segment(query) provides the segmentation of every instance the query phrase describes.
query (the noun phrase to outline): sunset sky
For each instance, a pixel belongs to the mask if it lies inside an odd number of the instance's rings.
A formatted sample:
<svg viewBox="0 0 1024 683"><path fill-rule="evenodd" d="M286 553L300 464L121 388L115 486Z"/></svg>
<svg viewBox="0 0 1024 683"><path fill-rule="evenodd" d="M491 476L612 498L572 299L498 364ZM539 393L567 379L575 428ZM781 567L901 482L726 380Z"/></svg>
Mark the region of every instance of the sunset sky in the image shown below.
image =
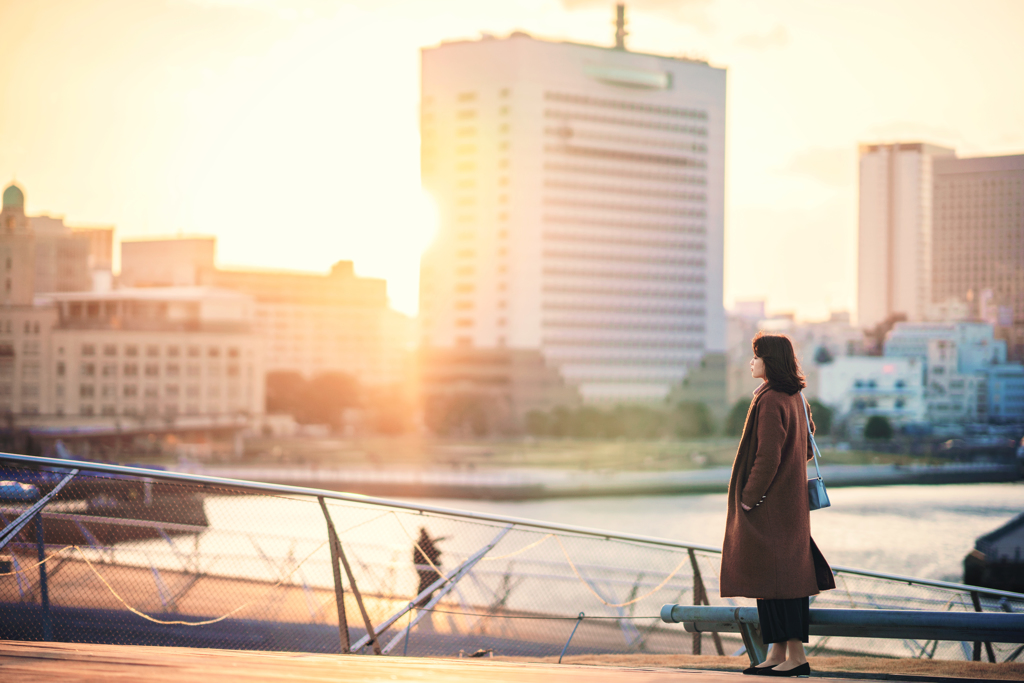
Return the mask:
<svg viewBox="0 0 1024 683"><path fill-rule="evenodd" d="M419 255L433 230L430 205L419 188L418 102L419 48L445 40L524 30L539 38L610 45L615 2L590 0L248 0L0 0L0 183L16 179L26 191L29 212L62 215L72 224L114 224L119 238L187 233L217 235L221 264L325 271L336 259L354 260L358 274L387 278L394 306L412 314L416 308ZM808 319L824 317L830 309L854 309L856 286L856 149L862 141L921 140L954 147L961 156L1024 153L1024 1L638 0L627 4L631 50L702 58L728 70L726 242L726 305L738 299L767 298L770 311L792 311Z"/></svg>

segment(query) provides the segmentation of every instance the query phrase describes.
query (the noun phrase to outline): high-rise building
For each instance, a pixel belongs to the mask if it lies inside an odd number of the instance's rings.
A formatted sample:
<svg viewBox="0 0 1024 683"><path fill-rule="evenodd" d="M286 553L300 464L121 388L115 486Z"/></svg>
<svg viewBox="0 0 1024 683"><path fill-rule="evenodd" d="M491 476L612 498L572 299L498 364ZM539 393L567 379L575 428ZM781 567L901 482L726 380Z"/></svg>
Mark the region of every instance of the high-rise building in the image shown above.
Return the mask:
<svg viewBox="0 0 1024 683"><path fill-rule="evenodd" d="M518 31L503 39L447 42L422 52L422 172L424 185L437 201L441 219L437 237L421 262L421 344L428 349L461 349L467 356L500 348L538 353L589 401L662 400L708 352L724 352L723 262L724 164L726 71L703 62L565 42L543 41Z"/></svg>
<svg viewBox="0 0 1024 683"><path fill-rule="evenodd" d="M899 313L912 321L923 320L932 301L931 251L932 247L932 198L934 165L937 159L954 156L953 150L922 143L866 144L860 147L859 180L858 321L860 328L871 328Z"/></svg>
<svg viewBox="0 0 1024 683"><path fill-rule="evenodd" d="M969 303L978 317L1005 330L1012 357L1024 357L1024 155L936 160L934 167L934 208L932 290L934 302L963 301Z"/></svg>

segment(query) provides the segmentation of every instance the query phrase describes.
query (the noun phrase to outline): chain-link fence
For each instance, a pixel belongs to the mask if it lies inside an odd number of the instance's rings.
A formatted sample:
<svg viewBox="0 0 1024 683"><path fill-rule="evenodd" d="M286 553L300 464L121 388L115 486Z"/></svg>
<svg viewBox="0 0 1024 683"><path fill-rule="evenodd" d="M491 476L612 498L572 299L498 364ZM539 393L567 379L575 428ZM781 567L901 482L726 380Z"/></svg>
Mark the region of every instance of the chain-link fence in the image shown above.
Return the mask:
<svg viewBox="0 0 1024 683"><path fill-rule="evenodd" d="M665 603L727 605L754 604L718 598L719 553L716 549L498 517L422 508L328 492L298 494L284 486L250 490L179 475L142 477L99 471L103 466L69 462L64 468L39 467L0 454L0 500L0 638L318 652L344 651L424 656L556 656L567 653L738 654L744 650L738 634L692 635L658 618ZM869 609L1024 611L1024 596L1000 596L969 588L837 570L838 589L817 596L811 606ZM848 654L972 659L975 644L830 637L811 639L811 654ZM990 656L1002 662L1014 656L1014 646L993 644Z"/></svg>

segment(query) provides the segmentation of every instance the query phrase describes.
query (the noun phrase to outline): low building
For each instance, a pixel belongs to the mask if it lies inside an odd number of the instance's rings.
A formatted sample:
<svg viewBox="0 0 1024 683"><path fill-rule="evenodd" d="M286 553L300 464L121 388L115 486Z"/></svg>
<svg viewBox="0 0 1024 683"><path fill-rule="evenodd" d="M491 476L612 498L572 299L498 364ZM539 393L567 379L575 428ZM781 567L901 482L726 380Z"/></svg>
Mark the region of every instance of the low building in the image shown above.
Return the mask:
<svg viewBox="0 0 1024 683"><path fill-rule="evenodd" d="M1007 342L996 338L993 324L974 322L937 323L914 323L900 322L895 325L886 338L883 352L886 358L918 358L925 363L925 381L929 420L939 423L962 422L1024 422L1024 365L1007 362Z"/></svg>
<svg viewBox="0 0 1024 683"><path fill-rule="evenodd" d="M253 326L253 303L250 297L233 292L201 287L122 289L109 292L53 294L48 297L49 304L58 311L50 339L49 362L43 390L55 415L135 417L139 416L256 415L263 413L264 397L263 348Z"/></svg>
<svg viewBox="0 0 1024 683"><path fill-rule="evenodd" d="M869 417L876 415L884 416L897 425L920 422L926 418L926 406L924 396L924 362L917 358L892 358L861 356L845 356L820 366L818 398L823 403L834 409L841 418L845 419L854 432L861 430Z"/></svg>
<svg viewBox="0 0 1024 683"><path fill-rule="evenodd" d="M367 386L384 386L404 383L409 376L414 335L413 320L389 307L385 280L357 276L351 261L338 261L327 274L266 270L231 270L217 268L215 264L216 243L214 237L192 237L179 239L134 240L122 242L122 266L120 282L123 286L145 287L179 285L205 285L246 294L254 300L254 326L265 347L265 371L296 371L308 377L327 372L342 372L351 375Z"/></svg>
<svg viewBox="0 0 1024 683"><path fill-rule="evenodd" d="M979 586L1001 590L1016 592L1024 591L1024 514L1020 514L1001 527L978 538L974 549L964 560L964 583Z"/></svg>

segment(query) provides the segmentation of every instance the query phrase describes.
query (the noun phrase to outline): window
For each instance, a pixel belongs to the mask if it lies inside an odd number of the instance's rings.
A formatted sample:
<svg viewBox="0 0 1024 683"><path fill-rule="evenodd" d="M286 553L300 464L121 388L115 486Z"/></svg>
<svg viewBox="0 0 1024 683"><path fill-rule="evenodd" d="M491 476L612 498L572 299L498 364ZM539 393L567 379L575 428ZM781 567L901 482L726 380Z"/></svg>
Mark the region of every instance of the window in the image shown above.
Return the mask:
<svg viewBox="0 0 1024 683"><path fill-rule="evenodd" d="M227 373L228 377L236 377L240 376L240 368L238 364L229 364L227 368Z"/></svg>
<svg viewBox="0 0 1024 683"><path fill-rule="evenodd" d="M117 346L114 344L108 344L103 347L103 352L105 356L117 356Z"/></svg>
<svg viewBox="0 0 1024 683"><path fill-rule="evenodd" d="M65 394L65 389L63 384L57 384L55 387L55 394L57 398L63 398Z"/></svg>
<svg viewBox="0 0 1024 683"><path fill-rule="evenodd" d="M187 355L191 358L196 358L201 356L201 348L198 346L189 346L187 350Z"/></svg>
<svg viewBox="0 0 1024 683"><path fill-rule="evenodd" d="M237 347L230 347L228 350L228 358L238 358L240 355L240 349Z"/></svg>
<svg viewBox="0 0 1024 683"><path fill-rule="evenodd" d="M91 377L95 375L95 364L90 362L86 363L82 363L80 367L80 375L86 377Z"/></svg>
<svg viewBox="0 0 1024 683"><path fill-rule="evenodd" d="M39 340L30 340L24 342L23 347L23 351L25 355L39 355L40 351L40 344Z"/></svg>
<svg viewBox="0 0 1024 683"><path fill-rule="evenodd" d="M134 377L138 375L138 365L135 363L126 363L124 366L124 377Z"/></svg>
<svg viewBox="0 0 1024 683"><path fill-rule="evenodd" d="M56 372L57 376L62 377L64 376L66 370L64 361L59 361L56 365Z"/></svg>
<svg viewBox="0 0 1024 683"><path fill-rule="evenodd" d="M107 416L111 416L116 415L116 407L113 405L103 405L101 408L101 415Z"/></svg>
<svg viewBox="0 0 1024 683"><path fill-rule="evenodd" d="M188 385L186 388L186 396L190 398L198 398L200 395L200 385Z"/></svg>
<svg viewBox="0 0 1024 683"><path fill-rule="evenodd" d="M159 390L157 386L153 385L147 385L144 390L144 394L145 398L150 399L154 399L159 397Z"/></svg>
<svg viewBox="0 0 1024 683"><path fill-rule="evenodd" d="M148 377L159 377L159 364L153 363L147 363L145 366L145 375Z"/></svg>
<svg viewBox="0 0 1024 683"><path fill-rule="evenodd" d="M137 385L123 385L123 396L126 398L133 398L137 397L138 393L138 389Z"/></svg>
<svg viewBox="0 0 1024 683"><path fill-rule="evenodd" d="M180 354L180 347L175 345L176 346L169 346L167 349L167 353L168 357L177 358Z"/></svg>
<svg viewBox="0 0 1024 683"><path fill-rule="evenodd" d="M186 375L190 377L198 377L201 373L200 366L196 364L190 364L186 366Z"/></svg>
<svg viewBox="0 0 1024 683"><path fill-rule="evenodd" d="M80 406L79 410L79 414L83 416L90 416L94 415L94 407L89 404Z"/></svg>
<svg viewBox="0 0 1024 683"><path fill-rule="evenodd" d="M117 373L117 363L105 363L102 367L101 372L103 377L116 377Z"/></svg>
<svg viewBox="0 0 1024 683"><path fill-rule="evenodd" d="M135 345L127 345L125 348L125 355L129 357L134 357L138 356L138 347Z"/></svg>
<svg viewBox="0 0 1024 683"><path fill-rule="evenodd" d="M116 398L117 394L117 386L113 384L105 384L101 386L101 396L106 399L111 399Z"/></svg>
<svg viewBox="0 0 1024 683"><path fill-rule="evenodd" d="M170 399L177 399L179 395L179 388L177 384L172 384L165 387L165 396Z"/></svg>
<svg viewBox="0 0 1024 683"><path fill-rule="evenodd" d="M166 366L166 375L169 377L178 377L180 373L180 367L177 363L173 363Z"/></svg>
<svg viewBox="0 0 1024 683"><path fill-rule="evenodd" d="M34 399L39 397L39 384L23 384L21 387L21 394L22 398L30 398Z"/></svg>
<svg viewBox="0 0 1024 683"><path fill-rule="evenodd" d="M218 358L220 355L220 347L208 347L208 357L213 358Z"/></svg>
<svg viewBox="0 0 1024 683"><path fill-rule="evenodd" d="M95 393L93 385L89 384L80 384L80 390L79 394L80 398L93 398Z"/></svg>
<svg viewBox="0 0 1024 683"><path fill-rule="evenodd" d="M81 355L86 356L91 356L95 355L95 346L92 344L83 344L81 348Z"/></svg>
<svg viewBox="0 0 1024 683"><path fill-rule="evenodd" d="M159 346L155 345L148 345L146 348L146 355L149 357L158 357L160 354L160 350Z"/></svg>

